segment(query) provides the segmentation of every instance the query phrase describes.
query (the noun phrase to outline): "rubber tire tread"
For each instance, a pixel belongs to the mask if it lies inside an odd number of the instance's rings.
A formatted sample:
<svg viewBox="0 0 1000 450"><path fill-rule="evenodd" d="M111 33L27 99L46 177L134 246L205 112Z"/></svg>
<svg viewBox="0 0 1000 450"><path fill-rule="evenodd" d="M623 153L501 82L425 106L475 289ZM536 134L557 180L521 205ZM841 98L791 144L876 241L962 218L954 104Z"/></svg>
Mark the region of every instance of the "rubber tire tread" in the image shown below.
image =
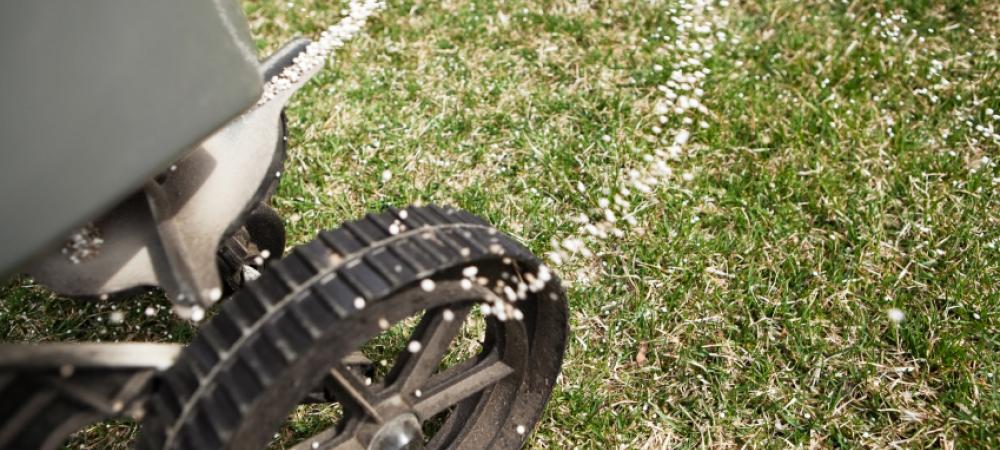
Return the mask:
<svg viewBox="0 0 1000 450"><path fill-rule="evenodd" d="M140 450L228 448L227 443L246 418L243 413L272 385L273 377L309 349L324 330L361 312L353 306L359 296L368 304L376 302L427 277L450 269L456 272L471 263L500 254L517 259L527 270L536 270L540 263L533 254L515 241L491 228L485 221L466 212L448 208L429 206L389 210L346 223L338 229L321 232L318 238L294 249L280 261L272 262L259 279L252 281L237 293L204 326L171 368L164 372L156 384L136 447ZM407 271L395 270L402 265Z"/></svg>

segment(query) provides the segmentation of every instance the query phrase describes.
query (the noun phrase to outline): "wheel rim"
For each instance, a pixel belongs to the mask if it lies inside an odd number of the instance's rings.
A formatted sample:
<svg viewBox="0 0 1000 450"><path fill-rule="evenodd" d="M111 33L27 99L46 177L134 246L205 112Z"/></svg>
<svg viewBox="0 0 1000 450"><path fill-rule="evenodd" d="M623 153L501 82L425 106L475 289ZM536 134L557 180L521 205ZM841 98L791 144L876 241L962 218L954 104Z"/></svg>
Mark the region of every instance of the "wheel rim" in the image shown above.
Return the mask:
<svg viewBox="0 0 1000 450"><path fill-rule="evenodd" d="M520 355L518 375L495 384L474 400L460 401L450 412L457 417L491 417L495 419L445 420L439 430L424 428L444 448L520 449L537 421L557 381L568 336L568 305L558 279L525 248L466 212L432 206L399 210L392 208L320 233L320 237L295 249L242 289L210 320L171 368L160 376L144 422L140 448L261 449L270 444L285 446L281 430L290 413L300 417L303 400L313 401L315 391L334 368L381 331L380 323L392 324L417 312L476 298L490 300L489 311L501 318L514 316L528 342L510 355ZM361 434L362 422L345 420L343 427L334 427L314 437L317 448L337 435L358 435L366 445L378 429ZM313 433L325 416L311 416L303 429L299 418L292 422L294 436ZM362 403L355 417L382 413ZM455 295L459 288L480 291L478 295Z"/></svg>
<svg viewBox="0 0 1000 450"><path fill-rule="evenodd" d="M478 314L478 307L496 296L481 286L463 287L457 280L438 283L431 296L417 289L401 293L395 298L364 310L364 317L344 332L367 343L392 329L387 328L422 313L384 377L366 380L357 353L332 365L318 388L327 399L341 404L344 416L335 424L291 447L296 450L328 449L341 450L400 450L414 448L486 448L498 433L498 427L507 423L519 389L529 369L528 363L531 347L529 326L538 320L533 301L518 302L516 306L524 312L525 320L499 320L494 316ZM484 338L477 353L438 371L463 326L471 322L485 326ZM417 429L418 438L411 436L414 424L437 428L426 437ZM310 397L316 398L316 388ZM523 433L524 423L518 429Z"/></svg>

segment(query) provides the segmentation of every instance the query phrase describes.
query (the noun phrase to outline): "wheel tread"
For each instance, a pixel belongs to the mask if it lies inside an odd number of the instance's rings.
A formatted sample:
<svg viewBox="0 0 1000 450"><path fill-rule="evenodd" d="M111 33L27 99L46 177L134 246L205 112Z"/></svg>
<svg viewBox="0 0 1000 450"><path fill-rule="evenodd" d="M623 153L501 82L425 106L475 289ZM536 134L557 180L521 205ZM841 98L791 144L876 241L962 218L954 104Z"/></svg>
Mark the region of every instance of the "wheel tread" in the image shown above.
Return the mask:
<svg viewBox="0 0 1000 450"><path fill-rule="evenodd" d="M234 388L234 392L241 401L248 404L262 391L265 386L264 380L258 377L258 374L252 370L252 366L248 364L243 355L237 355L233 363L226 372L226 378L232 382Z"/></svg>
<svg viewBox="0 0 1000 450"><path fill-rule="evenodd" d="M417 279L418 273L417 267L412 263L410 259L403 257L396 248L396 245L389 245L384 247L378 252L373 252L369 257L378 265L390 268L392 283L397 286L407 284Z"/></svg>
<svg viewBox="0 0 1000 450"><path fill-rule="evenodd" d="M320 240L314 240L302 246L295 247L292 252L305 262L310 268L313 274L321 272L329 268L331 260L332 253Z"/></svg>
<svg viewBox="0 0 1000 450"><path fill-rule="evenodd" d="M488 253L488 248L480 243L479 241L473 238L473 234L467 230L448 230L451 236L453 241L464 248L468 249L467 259L476 259ZM460 253L463 251L460 248Z"/></svg>
<svg viewBox="0 0 1000 450"><path fill-rule="evenodd" d="M363 298L369 302L384 295L389 292L392 287L387 280L383 277L363 258L350 262L338 271L339 277L345 281L354 290L361 293Z"/></svg>
<svg viewBox="0 0 1000 450"><path fill-rule="evenodd" d="M344 223L339 229L320 232L317 239L293 250L282 259L271 263L259 279L249 282L203 329L180 359L192 361L191 378L183 378L184 364L175 364L162 378L167 381L151 404L154 420L148 416L142 431L151 433L140 440L139 449L178 448L222 448L254 406L255 400L302 354L308 350L332 323L348 318L359 312L354 300L361 297L368 305L417 280L450 267L479 259L490 254L485 240L495 237L483 229L485 222L469 214L433 206L389 210ZM397 220L403 224L400 235L388 232ZM197 398L189 398L198 391L197 386L203 386ZM180 400L177 404L170 404L170 398ZM518 247L514 241L503 243Z"/></svg>
<svg viewBox="0 0 1000 450"><path fill-rule="evenodd" d="M300 284L300 280L296 276L296 274L292 273L292 269L290 269L292 258L287 259L288 264L273 264L270 272L273 272L276 280L281 283L283 288L290 292L296 290ZM282 262L286 262L284 259Z"/></svg>
<svg viewBox="0 0 1000 450"><path fill-rule="evenodd" d="M348 230L341 228L331 230L326 230L319 233L319 238L325 245L336 253L342 256L347 255L364 248L363 244L356 239Z"/></svg>
<svg viewBox="0 0 1000 450"><path fill-rule="evenodd" d="M374 250L363 257L364 262L376 272L380 276L387 281L387 286L392 287L404 284L404 279L402 273L402 262L394 258L392 254L388 252L386 247L382 247ZM395 269L399 267L399 272Z"/></svg>
<svg viewBox="0 0 1000 450"><path fill-rule="evenodd" d="M422 224L420 228L431 227L441 224L441 220L431 213L425 208L413 208L409 210L409 215Z"/></svg>
<svg viewBox="0 0 1000 450"><path fill-rule="evenodd" d="M409 207L395 213L400 217L403 224L409 229L419 229L433 225L421 216L419 212L419 208ZM406 217L402 219L402 212L406 212Z"/></svg>
<svg viewBox="0 0 1000 450"><path fill-rule="evenodd" d="M312 287L312 291L317 294L326 306L332 310L339 318L343 318L349 315L356 309L353 303L355 299L363 295L359 292L335 272L327 279L321 280L321 284Z"/></svg>
<svg viewBox="0 0 1000 450"><path fill-rule="evenodd" d="M430 205L424 209L428 212L428 215L434 215L439 220L435 221L436 224L455 223L460 222L460 219L454 216L450 213L444 209L436 205Z"/></svg>
<svg viewBox="0 0 1000 450"><path fill-rule="evenodd" d="M382 229L380 225L372 219L370 213L365 219L354 221L344 223L343 228L349 231L363 243L365 247L369 246L388 236L388 233Z"/></svg>
<svg viewBox="0 0 1000 450"><path fill-rule="evenodd" d="M192 365L197 368L197 372L206 374L210 372L213 367L219 362L219 355L208 343L204 342L205 338L201 335L198 335L186 351L185 354L191 357L183 359L191 361Z"/></svg>

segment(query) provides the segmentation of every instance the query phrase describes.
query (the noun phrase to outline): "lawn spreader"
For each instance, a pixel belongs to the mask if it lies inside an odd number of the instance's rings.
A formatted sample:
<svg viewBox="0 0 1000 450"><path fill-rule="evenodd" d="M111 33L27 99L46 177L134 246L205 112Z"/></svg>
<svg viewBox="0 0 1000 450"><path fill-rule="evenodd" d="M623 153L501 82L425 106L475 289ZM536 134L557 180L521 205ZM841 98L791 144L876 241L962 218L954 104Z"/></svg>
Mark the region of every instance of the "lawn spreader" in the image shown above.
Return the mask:
<svg viewBox="0 0 1000 450"><path fill-rule="evenodd" d="M0 7L0 122L6 146L0 154L0 205L4 211L0 276L21 273L72 301L117 301L153 286L161 288L177 316L199 324L191 344L86 342L0 343L0 449L58 449L71 434L97 421L128 417L142 424L135 444L138 449L266 449L293 411L305 404L329 404L336 413L332 423L289 445L296 449L521 448L538 420L559 374L568 331L567 302L557 277L525 247L468 212L430 205L388 209L319 233L315 239L286 251L283 218L269 205L282 175L287 143L284 106L292 95L325 66L329 53L358 30L379 3L354 4L343 22L314 40L296 39L260 62L238 3L226 0L116 2L11 2ZM456 335L475 334L474 347L457 345Z"/></svg>

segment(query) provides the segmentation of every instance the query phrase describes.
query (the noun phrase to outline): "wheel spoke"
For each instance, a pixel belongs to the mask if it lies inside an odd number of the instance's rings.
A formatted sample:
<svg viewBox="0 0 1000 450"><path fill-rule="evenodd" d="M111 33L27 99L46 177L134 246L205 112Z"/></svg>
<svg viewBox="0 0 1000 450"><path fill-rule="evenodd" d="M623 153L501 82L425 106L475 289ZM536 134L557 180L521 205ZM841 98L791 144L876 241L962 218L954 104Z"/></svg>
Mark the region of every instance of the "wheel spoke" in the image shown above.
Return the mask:
<svg viewBox="0 0 1000 450"><path fill-rule="evenodd" d="M337 426L330 427L300 442L289 450L364 450L364 445L356 438L355 433L357 422L352 420L349 424L339 431Z"/></svg>
<svg viewBox="0 0 1000 450"><path fill-rule="evenodd" d="M369 367L373 365L373 363L363 352L359 351L353 351L342 359L343 364L350 367Z"/></svg>
<svg viewBox="0 0 1000 450"><path fill-rule="evenodd" d="M512 368L500 360L497 351L492 351L483 358L471 360L432 376L422 391L421 399L414 405L415 412L421 421L428 420L438 413L455 404L478 393L502 380L513 372Z"/></svg>
<svg viewBox="0 0 1000 450"><path fill-rule="evenodd" d="M343 365L347 367L350 371L358 376L365 376L368 372L373 364L361 351L356 351L351 353L342 360ZM328 377L302 399L299 404L314 404L335 402L337 399L330 396L326 385L331 381Z"/></svg>
<svg viewBox="0 0 1000 450"><path fill-rule="evenodd" d="M399 355L394 366L386 378L386 385L403 393L409 393L422 386L438 366L473 307L472 302L464 305L454 305L450 308L438 308L428 311L414 330L408 343L408 348L403 350ZM414 343L420 343L418 348Z"/></svg>
<svg viewBox="0 0 1000 450"><path fill-rule="evenodd" d="M351 408L355 409L379 422L383 421L375 407L376 401L373 392L353 373L342 363L338 363L331 369L325 386L341 404L344 408L346 416Z"/></svg>
<svg viewBox="0 0 1000 450"><path fill-rule="evenodd" d="M457 403L451 411L447 412L444 422L437 430L424 448L435 449L446 448L445 444L452 443L463 434L468 431L467 423L474 418L477 411L482 405L474 399L467 399Z"/></svg>

